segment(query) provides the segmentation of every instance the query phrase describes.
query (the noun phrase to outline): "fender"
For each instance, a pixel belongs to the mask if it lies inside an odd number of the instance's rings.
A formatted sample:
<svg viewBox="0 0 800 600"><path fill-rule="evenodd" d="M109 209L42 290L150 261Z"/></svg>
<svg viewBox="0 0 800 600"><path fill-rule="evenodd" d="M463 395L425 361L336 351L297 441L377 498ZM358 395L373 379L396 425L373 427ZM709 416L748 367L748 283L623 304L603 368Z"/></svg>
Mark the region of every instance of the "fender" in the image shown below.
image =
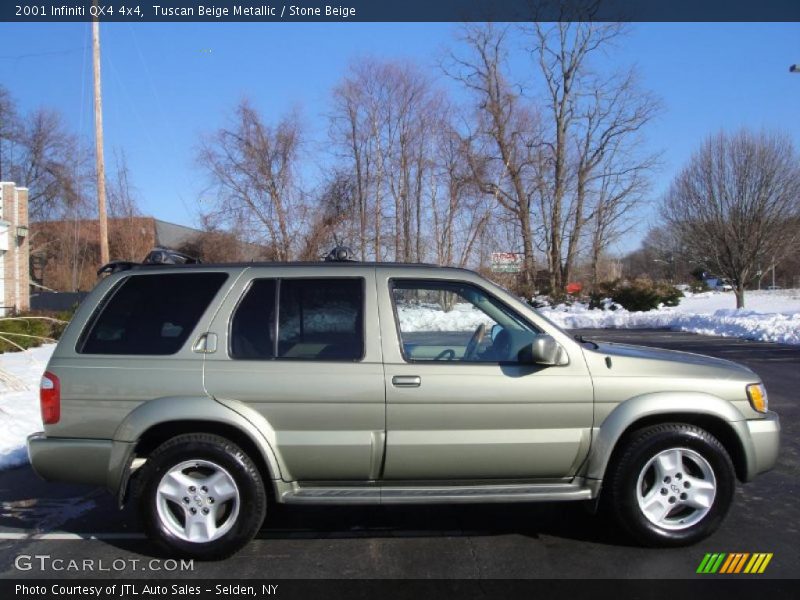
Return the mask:
<svg viewBox="0 0 800 600"><path fill-rule="evenodd" d="M274 451L275 437L274 431L264 418L254 411L257 420L251 421L245 413L207 396L197 397L164 397L145 402L128 414L114 434L114 448L110 465L107 485L112 492L117 492L120 499L124 496L129 468L135 445L147 430L154 426L173 421L206 421L217 424L223 424L234 427L246 435L259 450L268 467L272 480L281 479L284 470Z"/></svg>
<svg viewBox="0 0 800 600"><path fill-rule="evenodd" d="M726 422L735 433L743 447L748 464L752 463L753 450L751 441L745 433L745 417L729 402L711 394L700 392L657 392L636 396L618 404L600 425L594 429L586 476L590 479L602 480L612 453L623 433L634 423L642 418L657 415L669 416L678 413L711 416Z"/></svg>

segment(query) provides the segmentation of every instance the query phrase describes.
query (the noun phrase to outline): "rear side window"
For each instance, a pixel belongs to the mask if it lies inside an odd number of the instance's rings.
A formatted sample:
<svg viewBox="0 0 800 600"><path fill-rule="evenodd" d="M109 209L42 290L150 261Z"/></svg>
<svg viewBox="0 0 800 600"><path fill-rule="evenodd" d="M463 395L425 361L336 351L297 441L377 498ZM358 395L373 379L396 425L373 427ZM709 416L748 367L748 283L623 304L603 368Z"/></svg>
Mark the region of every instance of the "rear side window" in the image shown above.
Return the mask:
<svg viewBox="0 0 800 600"><path fill-rule="evenodd" d="M280 359L335 361L354 361L362 359L364 354L364 330L363 321L364 299L364 280L359 278L339 278L335 279L310 279L254 280L237 308L231 321L230 354L232 358L261 360ZM279 299L276 311L276 286Z"/></svg>
<svg viewBox="0 0 800 600"><path fill-rule="evenodd" d="M84 354L133 355L167 355L177 353L184 344L228 276L224 273L174 273L162 274L132 275L126 278L92 320L77 351Z"/></svg>
<svg viewBox="0 0 800 600"><path fill-rule="evenodd" d="M278 329L278 357L285 358L315 360L349 361L360 360L364 355L363 323L364 287L362 279L298 279L281 281Z"/></svg>

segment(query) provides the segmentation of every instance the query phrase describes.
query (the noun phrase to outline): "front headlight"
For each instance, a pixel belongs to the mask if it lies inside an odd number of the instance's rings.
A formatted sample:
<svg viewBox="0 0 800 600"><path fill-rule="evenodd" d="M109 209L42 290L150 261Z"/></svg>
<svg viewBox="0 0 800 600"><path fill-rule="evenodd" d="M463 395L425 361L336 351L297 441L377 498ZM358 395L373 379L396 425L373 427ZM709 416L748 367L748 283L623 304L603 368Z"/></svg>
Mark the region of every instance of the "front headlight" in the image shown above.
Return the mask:
<svg viewBox="0 0 800 600"><path fill-rule="evenodd" d="M767 393L765 387L762 383L757 384L749 384L746 388L748 399L753 409L761 413L766 413L768 410L768 402Z"/></svg>

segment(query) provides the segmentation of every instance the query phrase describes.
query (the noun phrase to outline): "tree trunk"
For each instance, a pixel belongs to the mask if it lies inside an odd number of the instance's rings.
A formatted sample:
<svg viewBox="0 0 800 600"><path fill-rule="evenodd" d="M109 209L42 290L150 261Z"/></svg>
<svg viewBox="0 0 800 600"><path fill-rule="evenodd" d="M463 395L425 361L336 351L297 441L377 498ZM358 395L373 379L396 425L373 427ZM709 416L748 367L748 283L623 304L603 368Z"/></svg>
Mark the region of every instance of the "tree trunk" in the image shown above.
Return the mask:
<svg viewBox="0 0 800 600"><path fill-rule="evenodd" d="M531 298L535 292L535 262L533 254L533 242L531 229L529 219L521 219L521 230L523 241L524 260L523 275L523 285L526 298Z"/></svg>
<svg viewBox="0 0 800 600"><path fill-rule="evenodd" d="M743 309L745 306L745 291L743 283L738 283L735 285L736 307L738 309Z"/></svg>

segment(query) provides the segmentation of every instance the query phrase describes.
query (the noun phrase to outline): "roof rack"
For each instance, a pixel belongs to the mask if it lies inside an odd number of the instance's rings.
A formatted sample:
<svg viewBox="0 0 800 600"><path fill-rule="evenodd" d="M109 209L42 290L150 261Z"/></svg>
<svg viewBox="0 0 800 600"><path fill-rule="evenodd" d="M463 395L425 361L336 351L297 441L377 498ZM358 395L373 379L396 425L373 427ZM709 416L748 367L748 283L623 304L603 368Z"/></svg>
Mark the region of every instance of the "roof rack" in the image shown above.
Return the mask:
<svg viewBox="0 0 800 600"><path fill-rule="evenodd" d="M156 247L149 252L141 263L137 263L130 261L112 261L100 267L97 272L98 276L106 274L112 274L121 271L127 270L144 265L172 265L195 264L202 264L201 260L190 255L166 248Z"/></svg>
<svg viewBox="0 0 800 600"><path fill-rule="evenodd" d="M353 256L353 252L348 246L336 246L322 259L326 262L355 262Z"/></svg>
<svg viewBox="0 0 800 600"><path fill-rule="evenodd" d="M199 258L193 257L187 254L166 248L157 247L150 251L141 264L201 264L202 262Z"/></svg>

